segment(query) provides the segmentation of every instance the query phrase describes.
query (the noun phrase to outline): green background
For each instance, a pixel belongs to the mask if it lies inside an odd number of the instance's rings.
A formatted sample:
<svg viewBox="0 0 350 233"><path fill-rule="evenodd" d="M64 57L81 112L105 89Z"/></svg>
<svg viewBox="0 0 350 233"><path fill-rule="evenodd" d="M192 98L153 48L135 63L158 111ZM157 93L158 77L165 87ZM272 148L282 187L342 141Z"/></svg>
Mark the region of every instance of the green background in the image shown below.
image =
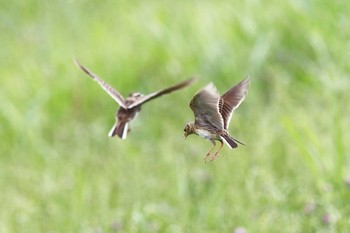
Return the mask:
<svg viewBox="0 0 350 233"><path fill-rule="evenodd" d="M70 232L249 232L346 232L350 227L350 173L349 169L350 115L350 29L350 1L309 0L267 1L82 1L69 0L55 1L21 1L7 2L1 0L0 5L0 209L0 232L43 232L47 233ZM217 161L204 163L203 159L212 144L195 135L183 140L183 126L194 118L188 105L195 92L212 80L221 94L248 75L252 78L247 98L233 116L229 129L230 135L248 144L234 150L224 147ZM131 123L132 130L127 139L108 138L107 134L114 123L114 115L118 106L99 86L79 70L73 63L74 57L125 95L137 91L147 94L195 75L201 78L191 87L145 104L138 118Z"/></svg>

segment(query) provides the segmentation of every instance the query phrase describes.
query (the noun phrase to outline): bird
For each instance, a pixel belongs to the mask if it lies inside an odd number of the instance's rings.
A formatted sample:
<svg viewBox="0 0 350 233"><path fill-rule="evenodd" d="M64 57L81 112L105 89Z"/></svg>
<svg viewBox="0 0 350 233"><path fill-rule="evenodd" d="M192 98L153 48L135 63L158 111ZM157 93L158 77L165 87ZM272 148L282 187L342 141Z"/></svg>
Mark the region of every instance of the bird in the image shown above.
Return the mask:
<svg viewBox="0 0 350 233"><path fill-rule="evenodd" d="M195 94L189 105L193 112L195 117L195 121L187 123L184 129L184 140L188 135L195 134L210 141L213 145L204 159L206 162L209 157L216 144L215 140L218 141L222 144L212 157L211 155L211 160L216 160L222 147L224 141L231 149L238 147L238 144L246 145L230 136L227 130L232 117L233 111L238 108L245 98L248 91L250 81L249 76L227 91L226 93L221 96L212 82L205 86L205 87Z"/></svg>
<svg viewBox="0 0 350 233"><path fill-rule="evenodd" d="M130 130L129 123L138 115L141 110L141 106L147 102L161 96L181 89L188 86L193 83L196 79L196 77L190 78L182 82L159 91L146 95L144 95L138 92L133 92L125 98L116 90L103 80L95 74L85 67L76 59L73 60L79 68L94 80L101 86L103 90L107 92L120 106L115 115L116 121L111 130L109 131L108 136L111 137L117 136L122 139L126 139L127 135Z"/></svg>

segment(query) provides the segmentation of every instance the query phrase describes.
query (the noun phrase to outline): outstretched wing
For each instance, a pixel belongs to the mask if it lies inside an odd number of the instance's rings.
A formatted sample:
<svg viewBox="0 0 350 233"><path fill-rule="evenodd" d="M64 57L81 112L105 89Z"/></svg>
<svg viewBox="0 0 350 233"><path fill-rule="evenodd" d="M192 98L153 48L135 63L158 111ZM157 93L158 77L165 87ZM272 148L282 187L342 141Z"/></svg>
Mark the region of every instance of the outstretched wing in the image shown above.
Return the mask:
<svg viewBox="0 0 350 233"><path fill-rule="evenodd" d="M232 117L233 111L237 108L238 108L244 99L247 93L249 86L249 77L247 77L239 83L233 87L224 94L222 96L220 100L219 109L220 112L222 116L224 124L224 129L227 129Z"/></svg>
<svg viewBox="0 0 350 233"><path fill-rule="evenodd" d="M133 103L128 106L128 108L132 108L136 106L141 105L151 100L161 96L183 88L189 85L194 81L196 80L196 78L192 78L187 80L173 86L167 88L160 91L149 94L139 98Z"/></svg>
<svg viewBox="0 0 350 233"><path fill-rule="evenodd" d="M193 98L190 103L190 107L194 113L195 117L195 124L205 126L210 125L218 129L222 130L224 126L223 119L219 111L219 104L220 96L218 92L213 83L209 83L209 84L197 93Z"/></svg>
<svg viewBox="0 0 350 233"><path fill-rule="evenodd" d="M74 60L77 66L88 75L93 79L110 95L121 107L126 108L127 108L125 102L125 101L122 95L112 87L100 78L95 74L93 73L88 69L79 63L79 61L75 59L76 60Z"/></svg>

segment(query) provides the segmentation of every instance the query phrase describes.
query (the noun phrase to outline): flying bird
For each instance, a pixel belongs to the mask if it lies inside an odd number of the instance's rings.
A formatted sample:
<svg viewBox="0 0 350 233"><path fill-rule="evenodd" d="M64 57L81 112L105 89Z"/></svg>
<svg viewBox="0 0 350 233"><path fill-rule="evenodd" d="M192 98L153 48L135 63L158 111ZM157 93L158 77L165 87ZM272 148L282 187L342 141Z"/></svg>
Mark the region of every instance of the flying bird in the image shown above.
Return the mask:
<svg viewBox="0 0 350 233"><path fill-rule="evenodd" d="M197 93L190 102L190 107L194 113L195 121L187 123L184 129L184 138L191 134L196 134L210 141L213 145L207 154L204 160L208 159L216 144L216 140L220 142L221 146L211 158L211 160L215 160L223 146L223 141L232 149L238 147L237 142L243 145L245 144L230 136L227 130L232 117L233 111L238 108L244 99L247 93L249 85L249 78L246 78L230 89L224 94L220 96L215 86L211 83L210 83Z"/></svg>
<svg viewBox="0 0 350 233"><path fill-rule="evenodd" d="M130 95L125 98L116 90L84 66L80 64L78 60L75 60L76 65L84 72L99 84L120 106L118 110L115 115L116 121L112 128L109 132L108 136L111 137L118 135L122 139L126 139L128 132L130 131L129 122L135 118L141 110L141 106L147 102L161 96L181 89L191 84L196 78L192 78L175 85L159 91L146 95L136 92L131 93Z"/></svg>

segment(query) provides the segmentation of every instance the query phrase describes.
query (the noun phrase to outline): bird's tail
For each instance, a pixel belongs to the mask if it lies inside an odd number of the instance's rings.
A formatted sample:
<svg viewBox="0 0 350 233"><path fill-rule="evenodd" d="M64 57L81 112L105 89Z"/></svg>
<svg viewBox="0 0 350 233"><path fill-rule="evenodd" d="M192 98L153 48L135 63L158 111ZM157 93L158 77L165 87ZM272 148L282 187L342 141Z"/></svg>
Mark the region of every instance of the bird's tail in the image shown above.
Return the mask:
<svg viewBox="0 0 350 233"><path fill-rule="evenodd" d="M245 144L241 142L236 139L235 139L227 134L223 135L222 137L228 146L230 146L232 149L238 147L237 143L242 144L240 145L245 145Z"/></svg>
<svg viewBox="0 0 350 233"><path fill-rule="evenodd" d="M108 135L110 137L114 137L116 135L122 139L126 139L128 131L129 130L128 123L118 121L118 122L114 124L114 125L110 131Z"/></svg>

